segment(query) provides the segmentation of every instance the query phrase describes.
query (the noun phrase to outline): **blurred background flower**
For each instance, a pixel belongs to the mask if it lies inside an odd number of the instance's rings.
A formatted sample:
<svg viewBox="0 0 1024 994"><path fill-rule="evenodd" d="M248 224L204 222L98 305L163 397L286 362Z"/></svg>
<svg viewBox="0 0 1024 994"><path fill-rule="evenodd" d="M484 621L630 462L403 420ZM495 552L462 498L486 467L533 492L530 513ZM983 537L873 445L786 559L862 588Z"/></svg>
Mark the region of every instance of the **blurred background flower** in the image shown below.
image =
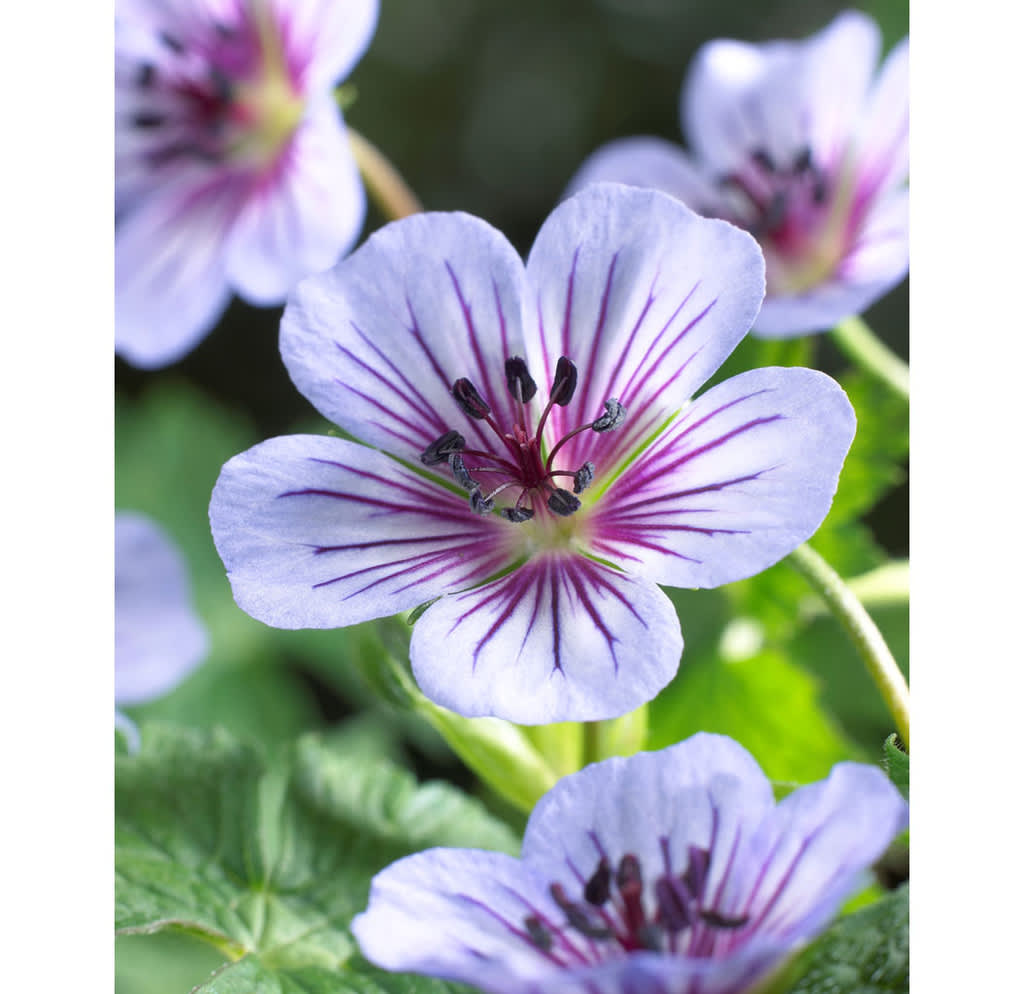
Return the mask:
<svg viewBox="0 0 1024 994"><path fill-rule="evenodd" d="M116 349L125 359L145 369L165 365L187 353L215 324L233 290L257 306L279 303L298 278L331 265L357 239L364 218L365 199L332 86L347 74L370 40L377 17L377 0L340 0L326 5L315 0L255 0L251 2L117 0L115 33L116 237Z"/></svg>

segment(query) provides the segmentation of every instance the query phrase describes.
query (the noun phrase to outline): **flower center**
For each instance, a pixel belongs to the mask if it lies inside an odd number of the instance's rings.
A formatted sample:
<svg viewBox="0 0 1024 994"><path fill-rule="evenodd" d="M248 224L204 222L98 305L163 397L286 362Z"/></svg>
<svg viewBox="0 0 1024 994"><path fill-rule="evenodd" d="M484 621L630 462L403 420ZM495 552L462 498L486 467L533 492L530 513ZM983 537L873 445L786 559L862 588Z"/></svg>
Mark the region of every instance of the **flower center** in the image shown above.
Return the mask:
<svg viewBox="0 0 1024 994"><path fill-rule="evenodd" d="M631 852L623 856L614 872L608 859L603 855L575 901L569 896L561 883L551 883L550 894L566 918L561 924L535 911L522 919L526 937L533 946L560 963L563 955L573 957L579 954L578 938L586 939L593 954L603 959L613 949L626 953L642 950L708 958L714 955L716 937L722 930L735 931L747 924L748 916L732 917L717 912L706 894L710 859L709 850L690 845L685 871L673 872L667 839L661 838L663 865L661 874L654 880L653 901L645 900L644 875L639 859Z"/></svg>
<svg viewBox="0 0 1024 994"><path fill-rule="evenodd" d="M564 434L544 456L543 432L553 406L568 406L575 392L578 376L576 366L564 355L558 361L548 401L531 431L530 406L538 389L522 357L510 357L505 364L506 383L517 407L512 431L505 431L495 420L491 408L467 377L456 380L451 393L464 415L489 425L500 444L493 449L468 448L465 438L455 430L448 430L420 454L425 466L447 462L457 482L468 491L470 507L478 514L491 513L500 494L512 501L498 510L510 522L520 523L533 517L543 507L556 517L569 517L581 507L579 496L594 480L595 466L589 460L576 469L555 468L556 456L568 440L587 429L601 434L619 427L626 418L625 408L613 397L604 402L605 411L599 417ZM572 479L572 493L558 481Z"/></svg>
<svg viewBox="0 0 1024 994"><path fill-rule="evenodd" d="M147 136L146 155L153 167L188 158L215 164L231 164L258 171L274 165L304 114L304 100L289 71L279 32L265 3L252 3L247 9L252 17L233 25L211 24L206 44L187 44L163 31L159 36L167 57L140 65L135 81L136 110L131 120L136 130Z"/></svg>
<svg viewBox="0 0 1024 994"><path fill-rule="evenodd" d="M740 168L719 179L720 186L733 193L734 211L724 213L725 219L747 229L761 244L768 262L769 291L776 293L799 293L819 283L830 275L843 254L843 227L837 185L814 161L811 151L805 146L797 152L790 164L779 164L764 148L753 149Z"/></svg>

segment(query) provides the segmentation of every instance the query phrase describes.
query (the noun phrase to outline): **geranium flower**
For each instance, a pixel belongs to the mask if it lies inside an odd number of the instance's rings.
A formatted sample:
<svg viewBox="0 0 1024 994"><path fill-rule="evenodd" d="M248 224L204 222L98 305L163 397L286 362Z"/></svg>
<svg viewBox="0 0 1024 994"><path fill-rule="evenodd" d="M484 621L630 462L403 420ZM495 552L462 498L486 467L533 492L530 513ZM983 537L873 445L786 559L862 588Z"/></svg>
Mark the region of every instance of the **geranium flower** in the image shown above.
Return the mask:
<svg viewBox="0 0 1024 994"><path fill-rule="evenodd" d="M332 94L332 85L350 71L369 42L377 17L378 0L117 0L115 42L116 177L115 190L116 349L128 362L151 369L184 357L213 326L233 291L260 306L280 302L299 278L331 266L357 239L365 213L365 198L342 120Z"/></svg>
<svg viewBox="0 0 1024 994"><path fill-rule="evenodd" d="M699 49L682 92L682 118L693 156L665 140L646 137L616 140L591 155L569 185L572 192L589 183L609 180L662 189L706 215L725 218L756 235L766 258L767 296L753 331L765 337L785 337L830 328L846 317L859 313L904 278L908 268L908 46L906 38L892 50L875 77L881 38L875 22L859 12L845 12L821 32L802 42L775 41L757 45L718 39Z"/></svg>
<svg viewBox="0 0 1024 994"><path fill-rule="evenodd" d="M520 859L483 850L436 848L403 858L374 877L367 911L355 917L351 928L366 958L386 970L411 971L468 983L499 994L736 994L766 979L826 925L863 870L876 861L908 821L907 803L879 769L856 763L839 763L826 780L800 788L776 805L770 783L747 751L727 737L702 733L662 751L603 761L563 778L537 804L527 825Z"/></svg>
<svg viewBox="0 0 1024 994"><path fill-rule="evenodd" d="M164 530L148 517L136 512L117 512L115 519L115 699L118 705L140 704L164 694L175 686L204 659L208 651L208 637L205 627L193 609L187 567L182 554Z"/></svg>
<svg viewBox="0 0 1024 994"><path fill-rule="evenodd" d="M340 627L407 610L437 597L413 628L410 654L415 677L429 698L467 716L494 715L523 723L602 719L624 714L653 697L677 670L682 644L676 610L657 585L716 586L763 570L812 534L827 512L854 429L854 415L842 389L823 373L797 368L756 370L737 376L690 400L741 339L757 312L763 291L763 262L753 238L728 223L703 219L665 194L610 184L591 188L558 207L542 227L525 266L502 234L466 214L423 214L388 225L333 270L304 280L289 300L282 324L281 351L293 381L321 413L367 445L330 437L298 436L273 438L232 459L223 469L210 502L211 529L240 607L279 628Z"/></svg>

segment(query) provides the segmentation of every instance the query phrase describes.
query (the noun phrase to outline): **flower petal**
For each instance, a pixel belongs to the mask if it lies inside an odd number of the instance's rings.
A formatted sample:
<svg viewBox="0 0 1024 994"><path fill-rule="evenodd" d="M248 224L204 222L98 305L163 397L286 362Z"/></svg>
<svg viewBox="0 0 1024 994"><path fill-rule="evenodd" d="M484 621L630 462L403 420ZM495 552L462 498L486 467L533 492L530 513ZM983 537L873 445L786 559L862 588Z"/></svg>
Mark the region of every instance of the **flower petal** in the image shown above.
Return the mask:
<svg viewBox="0 0 1024 994"><path fill-rule="evenodd" d="M291 61L303 65L302 84L308 92L326 90L349 73L367 49L375 31L379 12L379 0L274 0L275 18L281 26L285 48Z"/></svg>
<svg viewBox="0 0 1024 994"><path fill-rule="evenodd" d="M184 557L164 531L148 517L134 512L118 512L115 523L115 700L122 705L138 704L164 694L176 685L206 657L209 645L206 629L192 607L189 578Z"/></svg>
<svg viewBox="0 0 1024 994"><path fill-rule="evenodd" d="M775 805L771 785L752 756L742 746L725 736L699 733L669 749L604 760L563 778L537 803L527 825L522 850L523 860L552 880L562 880L570 893L588 878L603 855L614 868L623 855L631 853L638 857L648 885L652 887L654 876L663 872L664 856L661 840L666 839L676 873L686 869L689 844L708 849L714 841L727 855L736 825L746 819L758 820Z"/></svg>
<svg viewBox="0 0 1024 994"><path fill-rule="evenodd" d="M454 380L467 376L501 419L511 418L513 405L502 373L507 356L523 354L522 311L525 284L522 262L505 237L484 222L465 214L426 213L397 221L376 232L356 252L329 271L303 280L290 297L282 322L281 353L293 381L322 414L359 438L409 459L417 459L427 445L453 426L472 442L492 444L494 437L485 423L467 419L450 395Z"/></svg>
<svg viewBox="0 0 1024 994"><path fill-rule="evenodd" d="M567 193L575 193L594 183L603 182L616 182L642 188L656 189L675 197L704 215L716 215L722 194L695 165L679 145L660 138L642 136L614 140L599 148L586 159L570 182Z"/></svg>
<svg viewBox="0 0 1024 994"><path fill-rule="evenodd" d="M493 991L497 982L506 994L531 991L540 977L566 978L558 963L579 961L569 944L557 937L549 954L542 952L530 939L523 919L533 914L551 926L561 925L564 917L547 892L547 881L508 855L477 850L435 848L400 859L373 877L367 911L353 918L351 928L364 956L379 967L395 971L411 971L472 984Z"/></svg>
<svg viewBox="0 0 1024 994"><path fill-rule="evenodd" d="M681 407L742 339L756 315L764 293L764 265L760 249L749 235L725 222L703 218L666 194L614 184L596 184L559 205L544 224L527 261L527 273L538 296L539 324L530 328L531 342L526 357L551 380L558 355L567 355L579 364L579 383L571 404L551 412L552 438L601 415L603 402L612 396L626 406L627 422L610 439L588 431L572 439L565 450L567 461L576 467L589 458L599 471L614 464L672 412Z"/></svg>
<svg viewBox="0 0 1024 994"><path fill-rule="evenodd" d="M904 188L893 190L871 207L832 278L798 296L767 296L752 331L755 336L765 338L785 338L832 328L842 319L862 312L906 277L909 266L909 191Z"/></svg>
<svg viewBox="0 0 1024 994"><path fill-rule="evenodd" d="M228 278L239 294L252 303L264 306L280 302L301 278L328 268L354 243L361 230L365 213L365 197L342 120L329 96L311 106L283 153L275 175L260 181L259 187L251 190L233 228L226 250Z"/></svg>
<svg viewBox="0 0 1024 994"><path fill-rule="evenodd" d="M896 835L908 826L908 809L905 801L881 770L861 763L838 763L826 780L800 788L780 803L753 831L745 836L737 857L736 869L727 882L723 902L751 916L744 933L760 931L777 935L806 936L818 931L835 912L860 873L879 858Z"/></svg>
<svg viewBox="0 0 1024 994"><path fill-rule="evenodd" d="M443 598L428 609L414 627L410 651L413 670L422 691L435 702L467 716L493 715L523 724L606 719L625 714L651 699L675 675L683 645L678 620L671 602L657 587L577 555L552 553L537 556L505 576L482 587Z"/></svg>
<svg viewBox="0 0 1024 994"><path fill-rule="evenodd" d="M823 373L801 368L763 368L739 374L705 393L603 494L594 510L593 551L659 583L683 587L712 587L753 575L778 561L813 534L829 510L841 467L854 435L855 414L841 387Z"/></svg>
<svg viewBox="0 0 1024 994"><path fill-rule="evenodd" d="M211 180L202 172L183 171L177 178L139 204L118 223L115 238L115 348L124 359L141 368L160 368L184 356L210 331L230 298L223 262L223 245L238 207L237 193L227 184Z"/></svg>
<svg viewBox="0 0 1024 994"><path fill-rule="evenodd" d="M905 181L909 172L909 41L905 39L894 47L885 60L870 95L858 137L858 189L882 192Z"/></svg>
<svg viewBox="0 0 1024 994"><path fill-rule="evenodd" d="M380 452L342 440L316 436L291 436L270 439L231 459L222 470L211 499L210 518L214 541L227 570L237 604L254 618L279 628L334 628L398 613L448 591L481 581L507 565L510 556L498 520L469 514L465 499L409 471Z"/></svg>

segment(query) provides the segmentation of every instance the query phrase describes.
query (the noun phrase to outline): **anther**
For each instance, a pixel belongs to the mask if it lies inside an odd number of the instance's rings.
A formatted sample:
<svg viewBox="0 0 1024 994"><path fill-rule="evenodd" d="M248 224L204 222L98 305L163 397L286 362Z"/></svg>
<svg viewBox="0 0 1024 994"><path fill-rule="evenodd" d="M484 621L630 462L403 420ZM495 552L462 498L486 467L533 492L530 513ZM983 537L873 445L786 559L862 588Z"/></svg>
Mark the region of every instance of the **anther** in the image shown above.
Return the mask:
<svg viewBox="0 0 1024 994"><path fill-rule="evenodd" d="M141 112L134 115L132 119L132 125L138 128L147 130L161 127L166 121L166 117L161 114L153 112Z"/></svg>
<svg viewBox="0 0 1024 994"><path fill-rule="evenodd" d="M139 67L136 79L136 85L142 89L147 89L152 85L156 77L156 70L154 64L147 62L143 62Z"/></svg>
<svg viewBox="0 0 1024 994"><path fill-rule="evenodd" d="M547 952L552 948L553 941L551 933L542 923L538 917L534 915L529 915L524 920L524 925L532 943L541 950Z"/></svg>
<svg viewBox="0 0 1024 994"><path fill-rule="evenodd" d="M688 866L680 878L693 898L699 900L703 893L706 881L710 857L709 851L690 844L688 848Z"/></svg>
<svg viewBox="0 0 1024 994"><path fill-rule="evenodd" d="M455 381L452 390L453 397L460 408L467 416L480 420L487 418L491 414L491 409L483 399L470 381L466 378L461 378Z"/></svg>
<svg viewBox="0 0 1024 994"><path fill-rule="evenodd" d="M743 915L736 917L727 916L713 910L702 910L698 912L701 919L708 925L715 928L728 929L735 929L742 928L749 920L749 916Z"/></svg>
<svg viewBox="0 0 1024 994"><path fill-rule="evenodd" d="M574 496L566 490L558 488L548 497L547 505L552 512L560 516L567 517L574 513L580 508L581 504L578 498Z"/></svg>
<svg viewBox="0 0 1024 994"><path fill-rule="evenodd" d="M663 949L663 937L661 929L657 925L650 923L646 923L639 928L636 933L636 938L642 948L648 951L655 952L661 952Z"/></svg>
<svg viewBox="0 0 1024 994"><path fill-rule="evenodd" d="M613 934L609 929L592 921L581 906L569 900L561 884L554 883L550 885L550 892L554 901L565 914L570 926L587 938L598 939L610 938Z"/></svg>
<svg viewBox="0 0 1024 994"><path fill-rule="evenodd" d="M617 429L624 421L627 413L625 408L615 397L604 401L605 413L595 420L591 426L593 431L601 433Z"/></svg>
<svg viewBox="0 0 1024 994"><path fill-rule="evenodd" d="M421 454L420 458L423 465L436 465L446 461L451 455L464 449L466 444L465 438L455 430L449 430L429 445Z"/></svg>
<svg viewBox="0 0 1024 994"><path fill-rule="evenodd" d="M676 933L686 928L691 923L691 916L686 898L677 882L668 876L662 876L655 882L655 893L660 921L669 932Z"/></svg>
<svg viewBox="0 0 1024 994"><path fill-rule="evenodd" d="M529 402L536 393L537 387L535 382L529 373L525 361L520 357L511 357L505 361L505 371L508 388L513 397L523 403Z"/></svg>
<svg viewBox="0 0 1024 994"><path fill-rule="evenodd" d="M479 490L479 485L477 481L472 478L464 463L463 457L457 451L449 457L449 465L457 481L462 487L468 491Z"/></svg>
<svg viewBox="0 0 1024 994"><path fill-rule="evenodd" d="M590 485L594 478L595 472L595 467L593 462L587 461L575 472L573 490L574 494L580 494Z"/></svg>
<svg viewBox="0 0 1024 994"><path fill-rule="evenodd" d="M166 31L159 31L158 36L159 40L169 49L176 54L181 54L184 50L184 44L178 39Z"/></svg>
<svg viewBox="0 0 1024 994"><path fill-rule="evenodd" d="M584 898L590 905L599 906L603 904L609 899L611 891L611 869L607 860L602 858L594 872L587 882L584 889Z"/></svg>
<svg viewBox="0 0 1024 994"><path fill-rule="evenodd" d="M478 486L470 492L469 499L471 510L478 514L483 515L488 513L494 509L494 501L484 496L479 486Z"/></svg>
<svg viewBox="0 0 1024 994"><path fill-rule="evenodd" d="M550 396L551 402L563 407L569 404L575 392L578 379L578 371L573 362L563 355L557 361L553 385Z"/></svg>
<svg viewBox="0 0 1024 994"><path fill-rule="evenodd" d="M794 160L791 168L791 172L798 175L810 170L812 166L812 153L809 146L804 146L797 154Z"/></svg>
<svg viewBox="0 0 1024 994"><path fill-rule="evenodd" d="M216 96L221 103L228 103L232 100L233 92L233 86L231 80L221 71L214 66L210 71L210 78L216 92Z"/></svg>
<svg viewBox="0 0 1024 994"><path fill-rule="evenodd" d="M505 507L500 510L501 515L511 522L516 523L520 523L530 519L534 516L534 512L531 508L517 507Z"/></svg>
<svg viewBox="0 0 1024 994"><path fill-rule="evenodd" d="M757 148L751 154L751 158L757 165L770 174L776 173L776 166L774 160L765 148Z"/></svg>

